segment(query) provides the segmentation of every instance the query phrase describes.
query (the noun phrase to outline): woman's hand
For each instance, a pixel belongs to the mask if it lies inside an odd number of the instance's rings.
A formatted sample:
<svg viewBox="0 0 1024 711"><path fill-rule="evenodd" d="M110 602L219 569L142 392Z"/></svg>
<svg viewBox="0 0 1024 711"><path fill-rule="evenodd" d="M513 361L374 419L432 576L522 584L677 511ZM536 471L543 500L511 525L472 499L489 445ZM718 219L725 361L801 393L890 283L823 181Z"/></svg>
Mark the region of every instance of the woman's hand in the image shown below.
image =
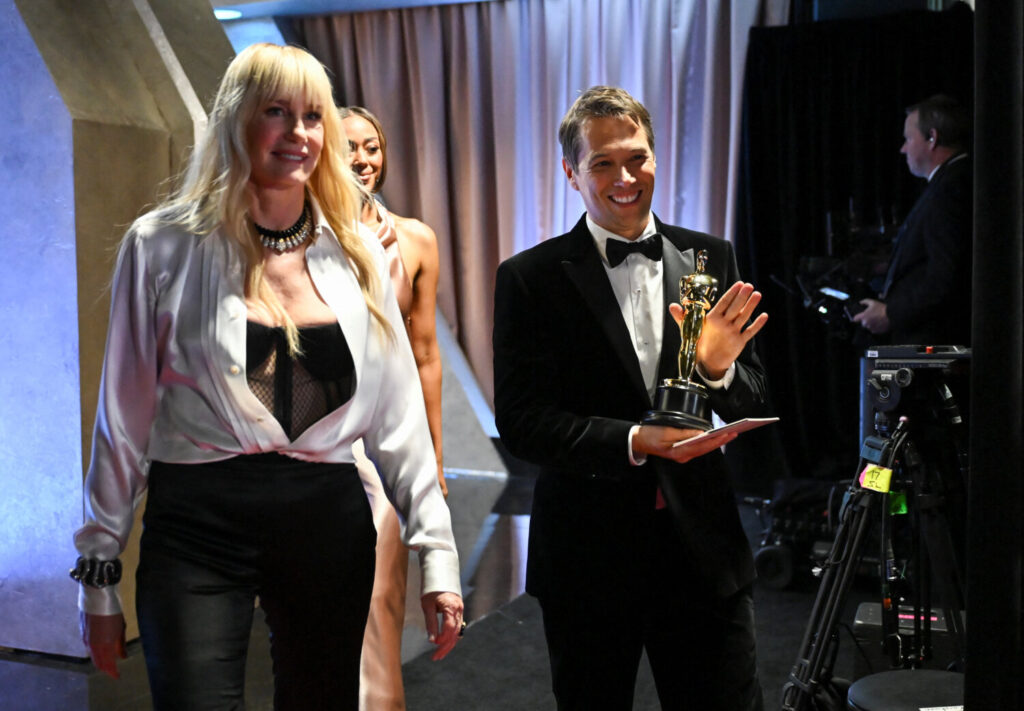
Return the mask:
<svg viewBox="0 0 1024 711"><path fill-rule="evenodd" d="M421 597L421 605L424 612L428 639L438 647L431 658L436 661L442 659L454 648L461 635L463 620L463 601L460 595L449 592L435 592L426 594ZM441 626L439 631L438 615L442 616Z"/></svg>
<svg viewBox="0 0 1024 711"><path fill-rule="evenodd" d="M95 667L115 679L119 679L119 672L117 668L117 659L126 659L125 640L125 622L123 614L107 615L95 615L80 611L80 626L83 643L89 651L90 656Z"/></svg>
<svg viewBox="0 0 1024 711"><path fill-rule="evenodd" d="M443 471L443 466L440 460L437 464L437 475L439 484L444 498L447 499L448 497L448 491Z"/></svg>

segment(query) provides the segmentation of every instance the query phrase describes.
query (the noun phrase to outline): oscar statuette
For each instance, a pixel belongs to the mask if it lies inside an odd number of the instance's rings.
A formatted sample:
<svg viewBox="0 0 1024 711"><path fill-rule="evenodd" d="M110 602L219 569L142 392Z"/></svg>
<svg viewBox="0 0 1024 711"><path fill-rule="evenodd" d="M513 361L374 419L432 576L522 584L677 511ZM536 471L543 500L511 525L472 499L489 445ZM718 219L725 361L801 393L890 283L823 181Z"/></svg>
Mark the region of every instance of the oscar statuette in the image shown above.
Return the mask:
<svg viewBox="0 0 1024 711"><path fill-rule="evenodd" d="M684 310L684 317L680 325L681 345L678 358L679 378L662 380L657 388L654 400L654 408L644 415L641 423L646 424L707 431L712 428L710 417L707 387L691 380L695 368L697 343L702 331L705 317L717 296L718 280L704 272L708 255L704 249L696 254L696 271L680 279L680 303Z"/></svg>

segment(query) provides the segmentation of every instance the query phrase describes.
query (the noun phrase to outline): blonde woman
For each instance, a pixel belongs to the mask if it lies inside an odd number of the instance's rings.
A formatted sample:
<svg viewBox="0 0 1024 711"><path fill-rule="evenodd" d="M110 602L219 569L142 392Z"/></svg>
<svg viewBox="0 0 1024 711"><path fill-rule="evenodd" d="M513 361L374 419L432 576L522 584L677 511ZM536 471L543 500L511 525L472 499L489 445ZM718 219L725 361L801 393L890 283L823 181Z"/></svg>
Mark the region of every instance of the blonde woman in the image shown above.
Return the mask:
<svg viewBox="0 0 1024 711"><path fill-rule="evenodd" d="M80 582L83 638L97 667L116 678L116 658L123 655L124 627L116 586L121 552L142 490L149 489L137 580L137 612L155 709L241 708L254 599L258 598L270 628L275 680L275 709L357 709L360 650L373 580L375 534L370 509L355 469L352 444L362 438L407 526L405 543L421 548L425 623L441 658L455 646L463 617L458 565L448 510L440 493L422 394L408 340L389 325L400 321L382 249L357 228L362 191L349 172L347 145L323 66L301 49L261 44L248 47L232 61L221 83L207 129L174 196L135 222L123 239L113 282L111 316L86 494L86 522L74 538L80 557L71 575Z"/></svg>
<svg viewBox="0 0 1024 711"><path fill-rule="evenodd" d="M438 482L445 497L447 492L442 463L441 395L442 367L436 334L435 313L439 268L437 241L434 232L421 221L391 214L377 198L364 199L361 221L373 231L385 250L390 266L390 276L415 357L436 458ZM377 532L377 571L363 648L360 701L362 709L398 711L405 708L401 671L401 642L404 617L408 559L407 549L401 544L397 517L380 492L378 480L371 467L363 467L361 474L372 501ZM387 174L387 141L380 120L364 107L353 106L341 109L344 128L348 138L350 166L364 188L373 196L380 192Z"/></svg>

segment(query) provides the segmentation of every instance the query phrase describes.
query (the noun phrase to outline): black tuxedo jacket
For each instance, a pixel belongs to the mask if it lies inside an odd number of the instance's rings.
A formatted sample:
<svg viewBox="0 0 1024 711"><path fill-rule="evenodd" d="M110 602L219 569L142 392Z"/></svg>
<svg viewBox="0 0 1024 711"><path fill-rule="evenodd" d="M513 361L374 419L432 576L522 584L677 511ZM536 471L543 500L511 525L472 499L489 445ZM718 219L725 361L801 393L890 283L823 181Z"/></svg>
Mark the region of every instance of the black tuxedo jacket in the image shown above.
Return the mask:
<svg viewBox="0 0 1024 711"><path fill-rule="evenodd" d="M503 443L513 455L541 466L533 500L526 588L533 595L575 595L598 586L628 587L637 577L640 545L652 532L656 486L660 485L676 523L683 560L691 566L693 578L712 594L728 595L753 581L753 564L721 453L716 451L682 465L652 456L641 468L629 464L628 432L652 406L628 332L584 216L571 232L544 242L501 263L497 273L493 338L496 423ZM739 278L731 244L704 234L662 224L655 218L658 231L664 238L665 318L658 379L678 376L679 329L668 312L668 302L679 300L679 278L693 271L695 250L708 250L707 271L718 279L721 293ZM764 373L750 343L737 361L737 373L729 390L710 390L712 408L726 421L766 414Z"/></svg>
<svg viewBox="0 0 1024 711"><path fill-rule="evenodd" d="M970 159L965 157L958 160L947 160L937 171L917 201L898 232L882 296L890 323L890 342L900 344L949 344L970 345L973 210L972 169Z"/></svg>

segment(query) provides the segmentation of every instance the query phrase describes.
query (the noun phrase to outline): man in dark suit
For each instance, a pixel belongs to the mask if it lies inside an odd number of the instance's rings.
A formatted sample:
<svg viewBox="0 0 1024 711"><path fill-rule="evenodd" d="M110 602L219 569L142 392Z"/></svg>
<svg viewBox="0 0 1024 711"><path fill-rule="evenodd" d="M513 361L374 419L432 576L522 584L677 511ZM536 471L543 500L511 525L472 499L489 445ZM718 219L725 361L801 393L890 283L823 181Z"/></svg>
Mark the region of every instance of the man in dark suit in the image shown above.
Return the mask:
<svg viewBox="0 0 1024 711"><path fill-rule="evenodd" d="M954 100L941 94L907 108L902 149L912 175L928 179L928 184L897 233L885 281L878 298L860 301L866 308L852 318L875 335L887 334L889 342L896 344L938 345L970 345L973 205L972 166L966 151L970 131L968 113Z"/></svg>
<svg viewBox="0 0 1024 711"><path fill-rule="evenodd" d="M595 87L581 94L563 120L559 132L566 176L588 210L571 232L544 242L503 262L497 272L494 335L495 414L502 441L512 454L539 465L530 528L527 588L540 602L559 709L630 709L641 652L646 650L663 708L739 711L763 706L757 679L751 589L755 569L719 448L735 434L672 448L697 431L639 424L661 379L678 376L681 309L675 302L680 278L694 271L696 251L708 251L707 270L725 290L707 316L697 351L697 376L709 386L711 407L724 421L765 414L765 377L750 340L768 319L765 313L750 321L761 295L740 281L731 245L723 240L660 222L650 211L655 172L652 130L648 111L621 88Z"/></svg>

